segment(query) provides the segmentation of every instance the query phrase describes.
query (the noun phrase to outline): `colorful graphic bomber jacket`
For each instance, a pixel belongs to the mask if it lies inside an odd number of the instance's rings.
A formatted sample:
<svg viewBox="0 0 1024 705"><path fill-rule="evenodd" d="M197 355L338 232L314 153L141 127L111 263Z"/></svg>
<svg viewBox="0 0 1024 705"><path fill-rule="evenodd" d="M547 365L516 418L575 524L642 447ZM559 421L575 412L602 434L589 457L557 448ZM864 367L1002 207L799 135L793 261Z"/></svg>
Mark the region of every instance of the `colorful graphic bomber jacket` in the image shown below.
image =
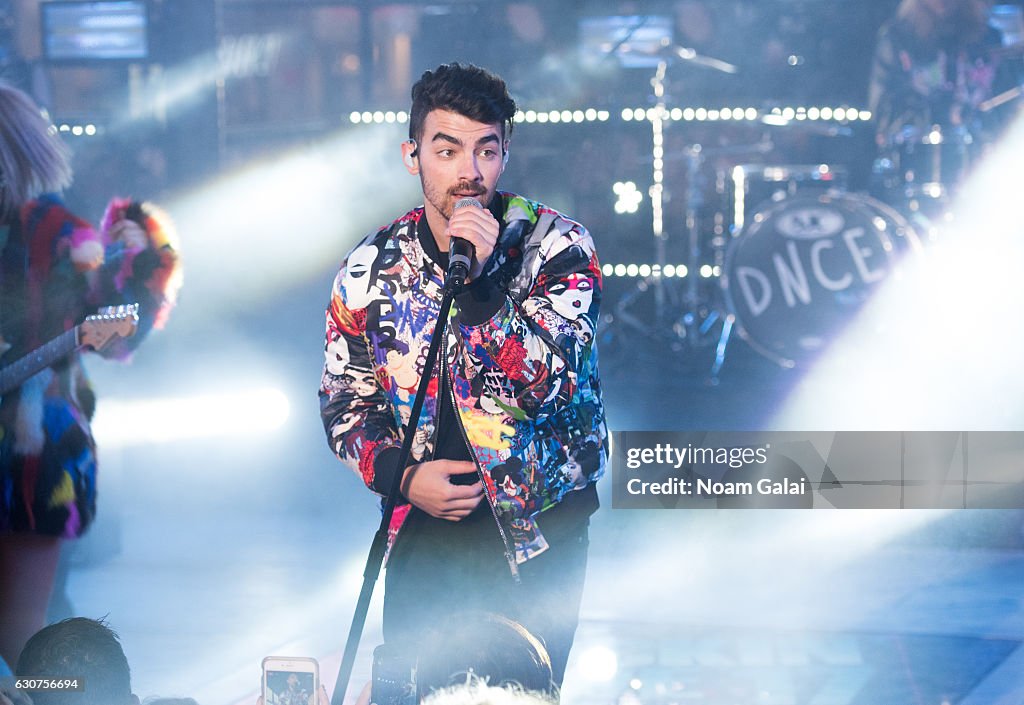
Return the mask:
<svg viewBox="0 0 1024 705"><path fill-rule="evenodd" d="M513 568L548 548L535 517L603 475L607 456L607 435L594 340L600 304L601 274L592 238L583 226L542 205L508 193L500 193L503 230L483 276L456 298L447 337L447 367L453 399L440 399L436 378L429 386L412 451L414 463L432 459L438 404L456 405L458 420L483 479L486 497L496 517ZM441 301L444 271L425 254L416 232L427 223L421 206L364 239L347 257L335 279L326 318L326 361L320 390L321 414L332 451L359 473L367 486L381 496L390 491L405 425L410 413ZM390 529L392 542L409 510L407 502L396 510Z"/></svg>

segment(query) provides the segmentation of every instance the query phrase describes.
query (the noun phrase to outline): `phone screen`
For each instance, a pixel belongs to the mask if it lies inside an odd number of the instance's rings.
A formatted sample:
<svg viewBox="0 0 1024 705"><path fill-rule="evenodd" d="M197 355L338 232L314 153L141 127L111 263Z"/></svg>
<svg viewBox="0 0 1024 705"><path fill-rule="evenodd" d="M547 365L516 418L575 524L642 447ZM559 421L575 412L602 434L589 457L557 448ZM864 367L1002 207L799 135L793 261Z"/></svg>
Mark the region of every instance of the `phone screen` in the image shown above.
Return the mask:
<svg viewBox="0 0 1024 705"><path fill-rule="evenodd" d="M266 705L316 705L316 695L314 673L307 671L287 671L267 670L266 675Z"/></svg>

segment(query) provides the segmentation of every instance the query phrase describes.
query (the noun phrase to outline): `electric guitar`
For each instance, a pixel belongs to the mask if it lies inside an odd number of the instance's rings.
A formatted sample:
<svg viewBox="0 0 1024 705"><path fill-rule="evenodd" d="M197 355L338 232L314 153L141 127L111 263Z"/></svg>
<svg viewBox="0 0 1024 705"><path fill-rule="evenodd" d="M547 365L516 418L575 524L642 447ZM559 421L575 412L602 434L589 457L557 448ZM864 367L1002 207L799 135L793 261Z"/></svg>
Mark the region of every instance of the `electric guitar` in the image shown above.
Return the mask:
<svg viewBox="0 0 1024 705"><path fill-rule="evenodd" d="M101 308L97 314L88 317L80 324L68 330L16 361L0 369L0 396L17 388L35 374L77 350L87 347L100 352L116 338L125 338L134 334L138 326L138 304Z"/></svg>

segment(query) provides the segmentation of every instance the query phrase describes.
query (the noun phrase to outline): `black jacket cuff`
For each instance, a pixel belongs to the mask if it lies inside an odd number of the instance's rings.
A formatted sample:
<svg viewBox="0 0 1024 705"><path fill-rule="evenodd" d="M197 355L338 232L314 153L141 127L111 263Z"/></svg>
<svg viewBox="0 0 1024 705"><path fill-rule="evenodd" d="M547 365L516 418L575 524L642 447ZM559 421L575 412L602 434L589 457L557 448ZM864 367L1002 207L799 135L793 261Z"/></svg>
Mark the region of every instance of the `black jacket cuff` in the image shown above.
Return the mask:
<svg viewBox="0 0 1024 705"><path fill-rule="evenodd" d="M374 460L374 476L370 488L377 493L385 496L389 494L396 474L399 470L398 463L401 453L401 447L390 447L381 451ZM407 501L405 497L400 495L397 503L403 503ZM404 468L400 469L404 472Z"/></svg>
<svg viewBox="0 0 1024 705"><path fill-rule="evenodd" d="M501 309L505 299L504 294L497 288L489 277L483 276L470 282L456 297L456 302L460 313L459 320L462 325L473 326L481 325L495 315Z"/></svg>

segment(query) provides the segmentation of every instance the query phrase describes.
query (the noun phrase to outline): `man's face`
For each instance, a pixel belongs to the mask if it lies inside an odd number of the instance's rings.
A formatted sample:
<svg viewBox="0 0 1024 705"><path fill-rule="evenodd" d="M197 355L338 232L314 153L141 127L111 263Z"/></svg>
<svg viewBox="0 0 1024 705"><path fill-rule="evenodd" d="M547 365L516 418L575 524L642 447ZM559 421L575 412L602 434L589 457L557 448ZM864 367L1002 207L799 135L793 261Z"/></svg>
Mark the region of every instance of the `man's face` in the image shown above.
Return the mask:
<svg viewBox="0 0 1024 705"><path fill-rule="evenodd" d="M503 171L503 150L508 146L502 142L502 125L480 123L457 113L438 109L427 113L416 159L409 172L420 175L426 208L439 214L446 220L451 217L455 202L464 197L475 197L486 207L496 192L498 179Z"/></svg>

